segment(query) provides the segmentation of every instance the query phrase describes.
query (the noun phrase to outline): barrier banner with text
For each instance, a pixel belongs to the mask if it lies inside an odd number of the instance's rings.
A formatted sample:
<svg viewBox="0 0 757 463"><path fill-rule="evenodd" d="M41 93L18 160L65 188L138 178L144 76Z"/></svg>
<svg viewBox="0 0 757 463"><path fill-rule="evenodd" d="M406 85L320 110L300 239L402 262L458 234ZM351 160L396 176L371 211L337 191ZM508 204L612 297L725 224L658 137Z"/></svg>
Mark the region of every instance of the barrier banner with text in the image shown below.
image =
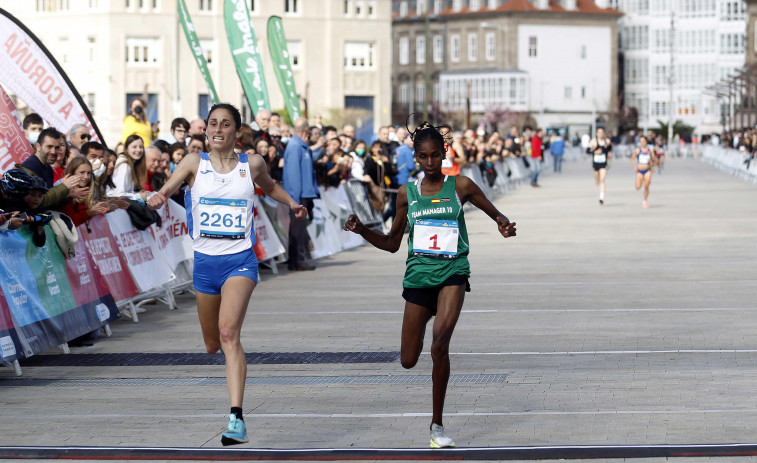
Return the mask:
<svg viewBox="0 0 757 463"><path fill-rule="evenodd" d="M157 246L150 230L137 230L133 225L127 212L123 210L116 210L105 215L111 231L119 246L120 252L125 258L128 269L140 292L144 292L156 288L169 282L174 278L173 270L164 256L156 252Z"/></svg>
<svg viewBox="0 0 757 463"><path fill-rule="evenodd" d="M11 362L20 358L20 354L15 346L20 344L18 337L16 333L9 308L4 295L4 289L0 288L0 363ZM2 259L0 256L0 272L2 272L2 278L5 279L6 277L2 263ZM0 235L0 243L3 239L1 233Z"/></svg>
<svg viewBox="0 0 757 463"><path fill-rule="evenodd" d="M173 271L175 271L178 265L182 262L188 259L193 259L192 241L188 233L188 228L186 218L186 210L176 202L169 199L166 206L157 211L160 215L162 220L162 226L158 227L154 224L148 227L158 248L167 261Z"/></svg>
<svg viewBox="0 0 757 463"><path fill-rule="evenodd" d="M78 227L80 240L84 242L95 264L95 268L106 284L115 300L120 301L131 298L137 294L138 290L129 272L123 254L119 249L115 239L110 230L108 220L103 216L96 216L89 221L89 230L84 224Z"/></svg>

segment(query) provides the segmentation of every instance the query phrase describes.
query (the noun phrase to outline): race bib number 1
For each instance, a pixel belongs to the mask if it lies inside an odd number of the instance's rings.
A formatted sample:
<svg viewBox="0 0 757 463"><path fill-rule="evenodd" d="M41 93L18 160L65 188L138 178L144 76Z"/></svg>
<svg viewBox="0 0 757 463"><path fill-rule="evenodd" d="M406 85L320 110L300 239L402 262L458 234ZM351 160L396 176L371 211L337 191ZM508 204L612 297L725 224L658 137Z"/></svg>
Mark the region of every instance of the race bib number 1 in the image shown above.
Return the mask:
<svg viewBox="0 0 757 463"><path fill-rule="evenodd" d="M200 223L200 236L210 238L243 239L245 235L247 220L247 200L241 199L233 199L211 198L201 197L198 204Z"/></svg>
<svg viewBox="0 0 757 463"><path fill-rule="evenodd" d="M593 161L593 162L598 164L605 163L607 159L606 154L602 153L604 154L594 154Z"/></svg>
<svg viewBox="0 0 757 463"><path fill-rule="evenodd" d="M431 219L419 220L415 221L414 227L413 244L413 255L418 256L446 259L454 259L457 255L457 250L459 230L459 226L457 221L436 220Z"/></svg>

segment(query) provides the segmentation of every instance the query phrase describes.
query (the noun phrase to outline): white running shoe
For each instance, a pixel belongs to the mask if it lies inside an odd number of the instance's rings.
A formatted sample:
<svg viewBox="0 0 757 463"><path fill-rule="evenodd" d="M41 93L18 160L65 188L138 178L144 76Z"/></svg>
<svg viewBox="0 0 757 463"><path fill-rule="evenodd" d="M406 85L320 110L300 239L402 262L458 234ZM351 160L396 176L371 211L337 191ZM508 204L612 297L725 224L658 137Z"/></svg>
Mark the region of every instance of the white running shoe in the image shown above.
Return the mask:
<svg viewBox="0 0 757 463"><path fill-rule="evenodd" d="M438 425L434 423L431 427L430 434L431 438L430 443L430 447L436 449L440 448L455 447L455 443L448 437L446 435L443 427Z"/></svg>

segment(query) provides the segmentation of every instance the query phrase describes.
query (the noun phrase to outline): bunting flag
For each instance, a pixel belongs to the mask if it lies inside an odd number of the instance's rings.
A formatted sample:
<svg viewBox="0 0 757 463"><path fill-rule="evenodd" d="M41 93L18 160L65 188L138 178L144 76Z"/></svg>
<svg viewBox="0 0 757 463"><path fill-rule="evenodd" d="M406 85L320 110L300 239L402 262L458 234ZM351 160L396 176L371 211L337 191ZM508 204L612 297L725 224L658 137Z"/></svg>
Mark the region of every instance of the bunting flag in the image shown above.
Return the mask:
<svg viewBox="0 0 757 463"><path fill-rule="evenodd" d="M0 84L29 106L33 111L37 113L50 125L62 132L67 133L74 124L81 123L87 126L93 139L103 142L103 138L89 110L72 83L50 52L33 33L16 18L0 8Z"/></svg>
<svg viewBox="0 0 757 463"><path fill-rule="evenodd" d="M258 46L248 8L245 0L224 0L224 13L225 27L230 48L241 83L253 114L257 114L260 109L270 109L270 105Z"/></svg>
<svg viewBox="0 0 757 463"><path fill-rule="evenodd" d="M269 18L267 26L268 44L271 59L274 66L274 70L284 101L284 102L292 123L300 117L299 100L295 87L293 73L291 67L291 63L281 18L277 16L273 16Z"/></svg>
<svg viewBox="0 0 757 463"><path fill-rule="evenodd" d="M220 102L210 74L205 56L201 47L189 14L186 7L184 0L179 0L177 5L180 20L189 46L200 70L201 74L207 85L210 98L214 105Z"/></svg>

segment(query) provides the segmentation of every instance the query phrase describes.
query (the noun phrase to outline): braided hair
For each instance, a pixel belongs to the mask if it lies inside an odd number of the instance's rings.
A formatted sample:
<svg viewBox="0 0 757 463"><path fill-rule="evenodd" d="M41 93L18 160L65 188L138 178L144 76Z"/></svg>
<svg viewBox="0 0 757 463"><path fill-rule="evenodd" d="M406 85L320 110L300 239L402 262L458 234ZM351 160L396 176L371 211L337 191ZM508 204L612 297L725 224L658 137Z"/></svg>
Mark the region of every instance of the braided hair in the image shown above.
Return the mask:
<svg viewBox="0 0 757 463"><path fill-rule="evenodd" d="M413 131L408 130L415 146L419 146L423 142L427 140L433 141L437 146L439 151L443 153L445 150L445 146L449 144L449 140L441 133L441 129L447 129L447 133L451 133L451 127L447 125L434 126L427 121L424 121Z"/></svg>

